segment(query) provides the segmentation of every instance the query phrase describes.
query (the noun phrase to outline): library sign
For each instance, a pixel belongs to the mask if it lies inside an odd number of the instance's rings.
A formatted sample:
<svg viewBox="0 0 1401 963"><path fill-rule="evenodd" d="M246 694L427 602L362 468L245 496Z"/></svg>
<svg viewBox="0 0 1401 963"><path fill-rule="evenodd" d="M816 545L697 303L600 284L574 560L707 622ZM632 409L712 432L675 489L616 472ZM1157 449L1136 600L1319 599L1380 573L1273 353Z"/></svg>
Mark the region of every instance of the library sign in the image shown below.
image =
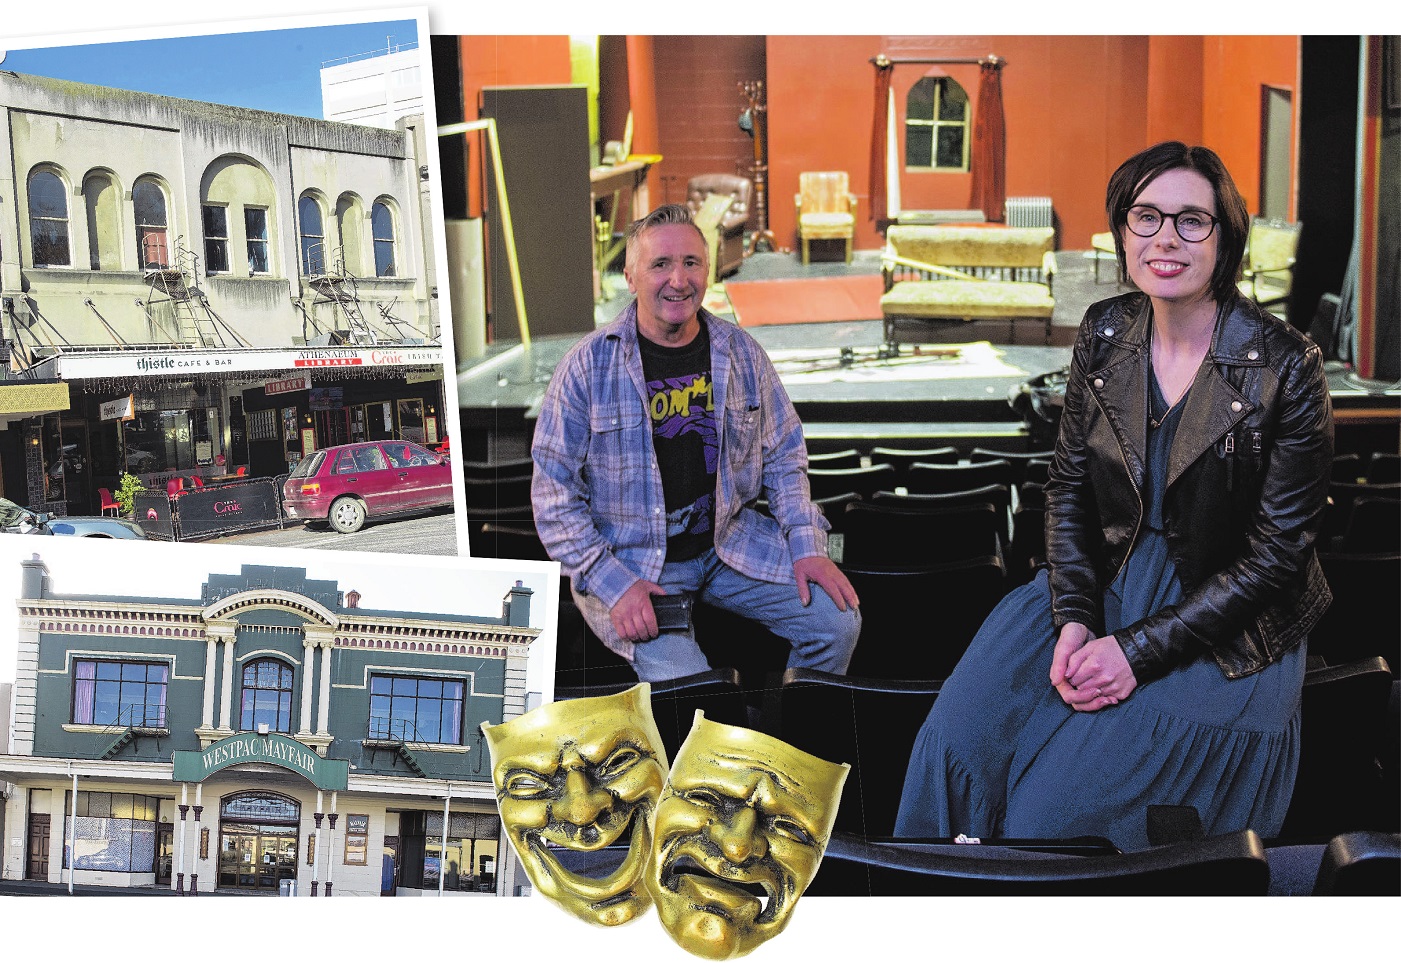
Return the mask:
<svg viewBox="0 0 1401 963"><path fill-rule="evenodd" d="M340 791L347 788L349 763L345 760L325 759L303 744L280 734L272 733L265 735L250 732L236 734L214 743L201 751L176 750L173 755L173 780L180 782L200 782L222 769L243 764L254 763L276 765L300 774L319 789Z"/></svg>

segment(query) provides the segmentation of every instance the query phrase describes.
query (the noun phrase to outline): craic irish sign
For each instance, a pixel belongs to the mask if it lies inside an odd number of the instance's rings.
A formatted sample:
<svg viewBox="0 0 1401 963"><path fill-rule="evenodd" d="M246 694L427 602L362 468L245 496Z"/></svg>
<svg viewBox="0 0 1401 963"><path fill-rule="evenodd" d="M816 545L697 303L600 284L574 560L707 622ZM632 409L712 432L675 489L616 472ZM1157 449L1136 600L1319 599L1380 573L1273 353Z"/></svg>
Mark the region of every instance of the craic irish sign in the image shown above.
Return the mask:
<svg viewBox="0 0 1401 963"><path fill-rule="evenodd" d="M176 750L173 755L173 780L180 782L200 782L214 773L230 766L252 763L276 765L300 774L321 790L346 790L348 781L348 761L322 758L314 751L301 743L279 734L239 733L216 742L201 751Z"/></svg>

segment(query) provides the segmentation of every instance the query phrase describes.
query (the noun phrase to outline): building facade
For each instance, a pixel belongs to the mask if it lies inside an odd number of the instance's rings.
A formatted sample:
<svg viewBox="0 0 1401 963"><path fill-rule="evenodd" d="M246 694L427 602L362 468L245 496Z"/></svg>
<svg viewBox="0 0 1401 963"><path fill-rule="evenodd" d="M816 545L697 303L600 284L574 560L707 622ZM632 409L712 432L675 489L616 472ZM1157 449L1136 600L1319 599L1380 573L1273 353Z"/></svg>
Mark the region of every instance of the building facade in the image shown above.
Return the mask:
<svg viewBox="0 0 1401 963"><path fill-rule="evenodd" d="M0 399L0 495L55 514L95 511L97 487L111 487L128 471L156 489L173 477L281 474L314 449L352 441L397 438L435 444L443 439L442 363L429 197L430 168L421 114L402 118L387 130L0 72L0 324L9 383L68 385L67 408L37 408L29 398Z"/></svg>
<svg viewBox="0 0 1401 963"><path fill-rule="evenodd" d="M480 723L500 723L526 711L525 663L540 629L530 627L531 590L518 584L506 590L500 616L465 616L364 608L359 593L292 567L244 565L238 575L211 574L199 599L64 596L51 592L48 569L38 555L22 563L17 667L8 744L0 762L0 785L7 783L3 877L118 887L167 886L187 895L233 892L297 895L511 895L516 861L503 838Z"/></svg>

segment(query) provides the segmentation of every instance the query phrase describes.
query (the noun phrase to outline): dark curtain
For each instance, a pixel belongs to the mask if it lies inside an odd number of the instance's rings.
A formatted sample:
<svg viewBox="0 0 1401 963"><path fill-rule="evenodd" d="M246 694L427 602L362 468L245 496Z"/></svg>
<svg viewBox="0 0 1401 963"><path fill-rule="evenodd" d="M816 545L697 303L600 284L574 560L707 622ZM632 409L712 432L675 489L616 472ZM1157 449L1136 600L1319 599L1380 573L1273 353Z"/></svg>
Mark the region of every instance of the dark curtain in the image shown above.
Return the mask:
<svg viewBox="0 0 1401 963"><path fill-rule="evenodd" d="M989 222L1002 221L1004 216L1006 163L1006 138L1000 74L1003 63L997 57L981 63L978 106L974 126L971 162L972 170L970 208L981 209Z"/></svg>
<svg viewBox="0 0 1401 963"><path fill-rule="evenodd" d="M887 62L876 62L873 128L870 157L870 215L873 220L882 222L888 219L886 175L888 131L888 105L894 64Z"/></svg>

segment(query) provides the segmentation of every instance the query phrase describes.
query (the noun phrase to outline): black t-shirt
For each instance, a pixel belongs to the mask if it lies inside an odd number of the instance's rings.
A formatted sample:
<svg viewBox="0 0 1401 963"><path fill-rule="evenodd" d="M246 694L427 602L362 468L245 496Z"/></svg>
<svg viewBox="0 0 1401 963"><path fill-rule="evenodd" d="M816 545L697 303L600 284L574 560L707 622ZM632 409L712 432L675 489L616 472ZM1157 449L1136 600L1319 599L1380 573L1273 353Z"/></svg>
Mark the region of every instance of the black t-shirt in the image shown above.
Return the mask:
<svg viewBox="0 0 1401 963"><path fill-rule="evenodd" d="M714 523L714 499L718 453L718 441L710 367L710 344L707 329L701 324L700 333L686 346L672 348L656 344L639 335L642 365L647 389L654 444L665 496L667 515L667 561L684 561L698 555L713 545Z"/></svg>

